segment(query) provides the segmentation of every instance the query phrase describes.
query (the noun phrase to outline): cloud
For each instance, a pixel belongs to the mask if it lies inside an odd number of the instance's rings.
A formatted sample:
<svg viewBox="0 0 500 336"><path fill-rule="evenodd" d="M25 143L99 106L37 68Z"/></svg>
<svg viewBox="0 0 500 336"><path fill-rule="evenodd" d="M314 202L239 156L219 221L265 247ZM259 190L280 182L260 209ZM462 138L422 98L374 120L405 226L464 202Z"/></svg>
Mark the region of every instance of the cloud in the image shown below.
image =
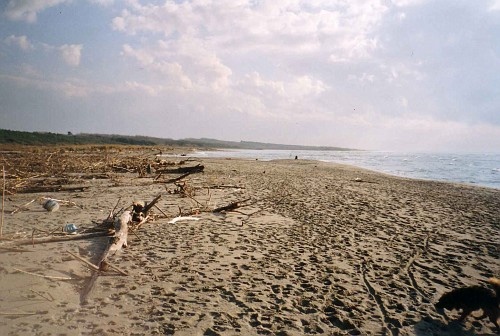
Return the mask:
<svg viewBox="0 0 500 336"><path fill-rule="evenodd" d="M60 4L69 2L72 0L8 0L7 5L5 10L5 14L10 20L17 21L25 21L29 23L33 23L36 22L38 13L48 8L56 6Z"/></svg>
<svg viewBox="0 0 500 336"><path fill-rule="evenodd" d="M151 95L157 95L162 91L166 91L165 88L154 87L135 82L130 82L116 83L112 86L92 83L73 78L61 79L43 77L38 71L26 66L20 67L24 75L18 76L0 74L0 79L7 81L19 87L26 88L33 88L42 91L49 91L63 96L67 98L86 98L97 95L110 95L118 93L129 93L145 92Z"/></svg>
<svg viewBox="0 0 500 336"><path fill-rule="evenodd" d="M112 28L129 36L132 43L123 45L122 55L135 62L148 73L146 85L155 86L176 85L210 95L221 94L226 103L236 110L243 110L236 105L245 100L249 113L273 116L300 115L329 115L332 105L324 96L330 88L325 73L331 73L332 62L350 63L361 60L368 60L379 47L377 37L373 34L388 9L381 0L374 0L339 3L325 0L309 1L288 0L277 2L260 2L240 0L228 2L187 1L143 4L137 1L129 1L126 9L113 19ZM310 73L305 67L318 68L318 72ZM374 75L367 76L373 81ZM276 68L273 62L280 63Z"/></svg>
<svg viewBox="0 0 500 336"><path fill-rule="evenodd" d="M199 87L205 87L217 90L223 90L228 87L232 73L229 67L225 66L213 51L207 48L205 44L190 38L183 38L175 41L168 41L158 40L156 43L142 47L133 47L127 44L123 46L123 55L136 61L142 68L150 73L152 77L164 84L169 83L179 85L185 88Z"/></svg>
<svg viewBox="0 0 500 336"><path fill-rule="evenodd" d="M80 64L81 56L81 52L83 47L84 46L80 44L78 45L73 44L69 45L66 44L59 47L58 48L59 51L61 56L65 62L67 64L71 66L77 66Z"/></svg>
<svg viewBox="0 0 500 336"><path fill-rule="evenodd" d="M490 11L500 11L500 0L494 0L490 1L491 3L490 7L489 8Z"/></svg>
<svg viewBox="0 0 500 336"><path fill-rule="evenodd" d="M79 66L81 59L81 53L84 45L78 44L65 44L57 47L43 43L40 43L44 50L49 51L57 50L65 63L71 66ZM35 47L29 40L26 35L19 36L11 35L3 40L7 45L15 45L24 51L30 51L35 49Z"/></svg>
<svg viewBox="0 0 500 336"><path fill-rule="evenodd" d="M141 68L151 73L155 77L160 79L156 80L163 85L172 85L179 86L183 88L191 88L193 85L192 80L184 73L182 65L174 60L162 57L156 52L143 49L135 49L126 43L122 48L122 55L135 60ZM147 89L146 92L157 94L157 90Z"/></svg>
<svg viewBox="0 0 500 336"><path fill-rule="evenodd" d="M24 51L29 51L34 50L34 47L32 43L28 40L27 36L24 35L20 36L10 35L10 36L4 39L4 42L9 45L15 45L17 46Z"/></svg>
<svg viewBox="0 0 500 336"><path fill-rule="evenodd" d="M391 0L392 4L399 7L414 6L420 5L428 1L429 0Z"/></svg>
<svg viewBox="0 0 500 336"><path fill-rule="evenodd" d="M82 44L66 44L59 46L55 46L44 43L38 43L37 46L48 53L57 51L65 63L71 66L75 66L75 67L80 65L81 57L83 46ZM14 45L18 47L24 51L31 51L37 49L33 43L24 35L20 36L11 35L4 39L4 43L8 45Z"/></svg>
<svg viewBox="0 0 500 336"><path fill-rule="evenodd" d="M64 80L62 81L57 81L39 78L18 76L4 75L0 74L0 78L8 81L20 87L25 87L34 88L38 90L52 91L64 94L67 97L85 97L97 89L89 85L86 85L77 81Z"/></svg>
<svg viewBox="0 0 500 336"><path fill-rule="evenodd" d="M226 0L213 1L201 0L135 0L117 1L107 0L65 1L6 0L5 12L8 18L32 23L43 10L68 4L87 9L81 13L70 13L48 27L40 15L36 33L26 25L8 22L2 45L14 49L3 52L2 59L12 63L3 67L2 74L23 76L9 81L32 89L34 97L41 89L82 102L98 105L103 97L114 110L143 110L158 117L164 113L181 121L188 120L184 132L199 132L209 120L226 130L236 126L231 136L238 137L251 122L254 131L270 140L275 136L299 143L342 144L347 147L395 148L400 142L409 148L430 148L446 142L449 149L463 137L472 141L476 131L479 144L488 137L493 138L498 135L500 96L498 45L491 42L498 39L498 15L500 0L471 1L385 0L284 0L280 1ZM100 30L60 29L66 25L86 21ZM49 33L51 45L35 41ZM79 69L60 66L57 61ZM21 53L36 49L39 53Z"/></svg>
<svg viewBox="0 0 500 336"><path fill-rule="evenodd" d="M216 2L202 1L166 2L162 5L149 4L145 5L136 2L113 19L112 29L132 35L144 33L153 33L161 35L168 39L175 39L179 37L188 37L200 43L207 43L230 52L241 51L256 51L264 54L279 53L329 53L332 59L348 60L366 57L377 45L377 40L372 35L372 31L380 22L388 8L379 0L361 1L342 3L320 0L312 2L308 1L287 0L276 2L258 2L241 0L228 2L224 1Z"/></svg>
<svg viewBox="0 0 500 336"><path fill-rule="evenodd" d="M114 0L88 0L92 3L97 4L104 7L112 5L114 2Z"/></svg>
<svg viewBox="0 0 500 336"><path fill-rule="evenodd" d="M264 97L265 96L269 101L284 100L292 104L302 102L306 99L317 96L326 91L328 87L321 81L308 76L290 77L285 81L265 80L258 72L254 72L245 76L245 81L237 88L252 95Z"/></svg>

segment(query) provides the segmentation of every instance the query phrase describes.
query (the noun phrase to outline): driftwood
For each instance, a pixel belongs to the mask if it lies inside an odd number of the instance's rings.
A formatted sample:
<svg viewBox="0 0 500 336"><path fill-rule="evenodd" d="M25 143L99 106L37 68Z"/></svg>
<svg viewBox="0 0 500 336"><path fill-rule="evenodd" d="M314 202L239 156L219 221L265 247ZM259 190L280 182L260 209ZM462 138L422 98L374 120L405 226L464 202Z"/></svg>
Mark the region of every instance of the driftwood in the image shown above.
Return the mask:
<svg viewBox="0 0 500 336"><path fill-rule="evenodd" d="M0 312L0 315L3 316L27 316L36 315L45 314L49 311L46 311L42 312Z"/></svg>
<svg viewBox="0 0 500 336"><path fill-rule="evenodd" d="M127 247L128 231L128 224L132 218L129 212L124 212L120 217L116 219L114 224L115 230L115 234L113 238L111 238L107 248L103 254L97 266L100 268L102 263L109 255L113 255L115 253L123 247Z"/></svg>
<svg viewBox="0 0 500 336"><path fill-rule="evenodd" d="M55 186L34 186L28 187L25 189L20 190L19 193L29 193L48 192L58 192L79 191L84 191L89 188L88 186L66 187L60 186L62 185L59 185Z"/></svg>
<svg viewBox="0 0 500 336"><path fill-rule="evenodd" d="M40 238L26 239L14 242L14 245L22 245L41 244L45 243L58 242L75 240L79 240L97 237L109 236L113 234L108 231L104 231L100 232L95 232L84 234L80 234L60 236L46 237Z"/></svg>
<svg viewBox="0 0 500 336"><path fill-rule="evenodd" d="M171 183L176 182L188 176L194 172L188 172L178 177L163 181L161 180L157 180L154 182L159 183Z"/></svg>
<svg viewBox="0 0 500 336"><path fill-rule="evenodd" d="M175 183L176 188L177 187L173 192L174 194L178 194L182 196L183 197L187 197L185 196L192 198L193 195L194 197L195 191L195 190L192 185L191 185L185 181L181 181L183 182Z"/></svg>
<svg viewBox="0 0 500 336"><path fill-rule="evenodd" d="M161 193L160 195L156 196L152 201L145 205L145 206L141 212L146 216L153 206L158 202L161 197Z"/></svg>
<svg viewBox="0 0 500 336"><path fill-rule="evenodd" d="M170 174L177 173L181 174L188 173L196 173L201 172L204 170L204 166L200 164L197 164L199 165L188 167L181 167L173 169L166 169L158 170L155 172L160 173L165 173Z"/></svg>
<svg viewBox="0 0 500 336"><path fill-rule="evenodd" d="M105 250L101 256L98 263L97 262L98 271L94 272L81 293L80 298L80 303L84 304L88 302L87 300L88 296L92 289L95 282L101 271L105 271L108 269L109 265L106 259L124 246L125 247L127 246L128 230L128 224L132 218L129 212L124 212L120 217L115 220L115 234L112 238L111 237Z"/></svg>
<svg viewBox="0 0 500 336"><path fill-rule="evenodd" d="M164 211L155 204L154 207L158 210L163 214L166 219L168 216Z"/></svg>
<svg viewBox="0 0 500 336"><path fill-rule="evenodd" d="M208 187L211 189L245 189L245 187L244 186L230 185L215 185Z"/></svg>
<svg viewBox="0 0 500 336"><path fill-rule="evenodd" d="M174 224L179 221L186 221L184 220L193 221L197 221L201 219L197 217L187 216L178 216L169 221L168 224Z"/></svg>
<svg viewBox="0 0 500 336"><path fill-rule="evenodd" d="M83 305L87 302L87 298L96 280L100 273L111 268L124 276L129 274L112 265L108 262L108 258L112 256L123 247L127 247L127 241L130 227L131 233L133 229L129 225L134 217L140 218L140 222L134 226L136 231L137 229L148 220L148 212L154 207L161 197L161 193L143 207L142 201L133 205L134 209L132 213L128 212L124 212L120 217L115 219L114 223L115 233L113 237L111 237L106 248L102 254L96 266L97 270L89 265L93 269L95 270L82 292L80 297L80 301ZM106 221L111 218L113 218L112 212ZM118 204L114 207L116 208Z"/></svg>
<svg viewBox="0 0 500 336"><path fill-rule="evenodd" d="M145 204L145 203L141 201L133 203L132 222L133 220L134 224L139 222L139 223L136 228L136 229L141 225L147 220L149 211L154 207L161 197L161 194L157 196L150 202Z"/></svg>
<svg viewBox="0 0 500 336"><path fill-rule="evenodd" d="M96 271L100 270L99 269L99 267L95 265L81 257L69 251L67 251L70 255L86 264L88 267Z"/></svg>
<svg viewBox="0 0 500 336"><path fill-rule="evenodd" d="M137 168L133 167L134 168L128 168L125 164L124 166L120 166L112 165L111 168L116 172L134 173L137 172Z"/></svg>
<svg viewBox="0 0 500 336"><path fill-rule="evenodd" d="M224 211L231 211L242 206L242 203L244 203L250 200L250 198L240 201L233 202L225 206L219 207L211 211L214 213L218 213Z"/></svg>
<svg viewBox="0 0 500 336"><path fill-rule="evenodd" d="M22 205L17 207L15 210L11 211L10 215L11 214L14 214L19 211L25 209L27 206L36 201L36 199L34 199L30 201L25 204Z"/></svg>
<svg viewBox="0 0 500 336"><path fill-rule="evenodd" d="M140 229L141 226L147 222L150 218L149 216L145 216L147 217L142 217L141 221L136 224L134 222L134 226L131 228L131 232L135 235L141 240L139 236L137 235L136 231Z"/></svg>
<svg viewBox="0 0 500 336"><path fill-rule="evenodd" d="M35 273L30 272L22 270L17 268L12 268L15 270L19 272L35 276L49 279L58 280L74 280L74 278L68 277L49 276Z"/></svg>
<svg viewBox="0 0 500 336"><path fill-rule="evenodd" d="M113 265L108 263L107 266L112 269L121 274L121 275L128 276L129 274L123 271L117 267Z"/></svg>
<svg viewBox="0 0 500 336"><path fill-rule="evenodd" d="M124 212L121 216L114 221L115 234L110 239L106 248L102 254L96 266L97 268L86 284L80 295L80 303L85 305L88 301L88 296L91 291L96 280L101 273L111 268L119 273L123 275L128 275L127 273L114 266L108 262L108 258L115 254L119 250L123 247L127 247L128 231L133 232L132 229L136 230L149 219L148 214L152 207L154 207L161 197L161 194L157 196L150 202L145 205L141 202L135 203L134 201L132 214L128 212ZM130 227L129 226L130 223L134 223L133 219L139 219L139 222ZM106 224L109 219L113 218L113 210L105 221ZM116 208L118 204L114 207Z"/></svg>
<svg viewBox="0 0 500 336"><path fill-rule="evenodd" d="M56 301L50 293L46 293L46 295L43 294L32 289L30 289L31 292L50 302Z"/></svg>
<svg viewBox="0 0 500 336"><path fill-rule="evenodd" d="M110 268L123 275L129 275L127 273L114 266L108 262L108 258L115 254L119 250L123 247L127 247L128 231L133 232L131 228L137 229L148 220L148 212L154 207L161 197L161 193L143 207L142 202L134 203L132 214L129 212L124 212L120 217L115 219L114 223L115 233L113 237L111 237L106 248L102 254L97 264L97 270L95 270L82 291L80 297L80 303L83 304L87 303L88 296L91 291L96 280L100 274ZM139 218L140 222L129 228L129 224L133 223L132 218ZM107 223L109 219L113 218L113 210L105 221ZM118 206L118 202L115 208Z"/></svg>

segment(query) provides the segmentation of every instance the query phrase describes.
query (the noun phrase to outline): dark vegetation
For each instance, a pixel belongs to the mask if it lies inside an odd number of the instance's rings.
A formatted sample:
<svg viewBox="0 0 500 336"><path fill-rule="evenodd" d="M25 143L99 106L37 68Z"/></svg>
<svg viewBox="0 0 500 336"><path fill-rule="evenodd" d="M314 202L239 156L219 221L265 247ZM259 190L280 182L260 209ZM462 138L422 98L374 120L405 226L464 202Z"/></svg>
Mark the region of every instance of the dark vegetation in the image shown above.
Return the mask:
<svg viewBox="0 0 500 336"><path fill-rule="evenodd" d="M294 150L350 150L346 148L321 146L307 146L289 145L266 143L243 141L237 142L203 138L199 139L191 138L177 140L166 138L160 138L144 136L139 136L96 134L89 134L85 133L73 134L69 131L68 134L61 134L49 132L29 132L0 129L0 144L25 145L90 145L127 145L150 146L161 145L181 147L216 148L239 149L271 149Z"/></svg>

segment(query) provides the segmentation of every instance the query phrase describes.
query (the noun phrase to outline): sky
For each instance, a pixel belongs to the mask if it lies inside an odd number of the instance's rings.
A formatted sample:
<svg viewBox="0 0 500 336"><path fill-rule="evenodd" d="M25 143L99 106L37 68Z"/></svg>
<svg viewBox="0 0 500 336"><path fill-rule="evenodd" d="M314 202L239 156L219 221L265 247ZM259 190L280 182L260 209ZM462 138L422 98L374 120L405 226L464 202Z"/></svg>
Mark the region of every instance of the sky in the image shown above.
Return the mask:
<svg viewBox="0 0 500 336"><path fill-rule="evenodd" d="M404 151L437 151L500 152L500 0L169 0L5 0L0 2L0 128L12 130L139 135L178 139L192 137L309 145L324 145L373 150Z"/></svg>

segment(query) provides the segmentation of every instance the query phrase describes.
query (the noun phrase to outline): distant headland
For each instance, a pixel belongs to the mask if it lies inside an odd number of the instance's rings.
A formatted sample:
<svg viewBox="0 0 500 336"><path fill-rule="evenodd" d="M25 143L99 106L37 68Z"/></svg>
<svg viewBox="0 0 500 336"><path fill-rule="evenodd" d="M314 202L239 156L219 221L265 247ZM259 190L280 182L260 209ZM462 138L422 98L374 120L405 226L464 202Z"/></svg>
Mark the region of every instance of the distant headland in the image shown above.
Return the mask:
<svg viewBox="0 0 500 336"><path fill-rule="evenodd" d="M161 138L138 135L94 134L84 133L74 134L70 132L66 134L47 132L29 132L0 129L0 144L35 145L87 145L91 144L110 145L125 145L154 146L159 145L185 147L210 148L239 149L250 149L261 150L265 149L282 150L325 150L340 151L353 150L355 149L327 146L314 146L294 145L267 143L248 141L228 141L206 138L188 138L175 140L170 138Z"/></svg>

